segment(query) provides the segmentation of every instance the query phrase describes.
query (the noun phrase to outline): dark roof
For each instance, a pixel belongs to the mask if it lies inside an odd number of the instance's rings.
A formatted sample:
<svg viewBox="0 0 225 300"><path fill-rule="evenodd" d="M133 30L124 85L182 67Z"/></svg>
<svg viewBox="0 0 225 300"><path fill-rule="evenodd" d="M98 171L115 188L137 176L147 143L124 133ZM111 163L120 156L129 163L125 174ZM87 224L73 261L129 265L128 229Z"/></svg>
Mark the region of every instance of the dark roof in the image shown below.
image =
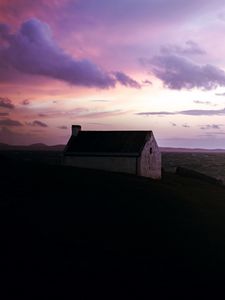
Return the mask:
<svg viewBox="0 0 225 300"><path fill-rule="evenodd" d="M72 135L65 149L64 155L116 155L121 156L132 155L137 156L140 154L151 131L80 131L76 137Z"/></svg>

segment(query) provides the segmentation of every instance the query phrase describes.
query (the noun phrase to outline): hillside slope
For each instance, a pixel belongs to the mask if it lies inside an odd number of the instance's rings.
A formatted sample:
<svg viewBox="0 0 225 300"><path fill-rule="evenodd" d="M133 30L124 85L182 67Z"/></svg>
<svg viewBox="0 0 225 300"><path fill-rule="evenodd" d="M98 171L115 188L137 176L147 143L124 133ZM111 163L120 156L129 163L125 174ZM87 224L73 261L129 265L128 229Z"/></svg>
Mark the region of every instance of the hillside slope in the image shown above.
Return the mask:
<svg viewBox="0 0 225 300"><path fill-rule="evenodd" d="M1 269L4 273L5 278L10 280L11 288L18 294L31 293L42 293L46 288L53 296L68 293L79 299L88 298L97 293L106 299L127 298L128 294L137 299L149 298L149 293L156 289L161 294L183 290L186 286L190 290L197 287L223 283L225 272L225 188L202 181L170 174L165 174L161 182L133 176L66 167L12 163L2 160L0 178L1 185L0 214L2 247L1 248Z"/></svg>

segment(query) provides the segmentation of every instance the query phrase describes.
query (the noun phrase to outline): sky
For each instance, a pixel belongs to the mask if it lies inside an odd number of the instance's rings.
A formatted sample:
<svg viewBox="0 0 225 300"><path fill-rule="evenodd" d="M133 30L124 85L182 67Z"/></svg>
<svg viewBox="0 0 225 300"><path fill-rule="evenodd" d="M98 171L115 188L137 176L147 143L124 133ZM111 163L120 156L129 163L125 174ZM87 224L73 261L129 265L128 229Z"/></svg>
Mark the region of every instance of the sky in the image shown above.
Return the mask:
<svg viewBox="0 0 225 300"><path fill-rule="evenodd" d="M159 145L163 147L216 148L225 148L225 42L225 2L221 0L107 0L0 0L0 142L11 144L21 144L44 143L49 145L66 143L70 135L72 124L80 124L83 130L152 130Z"/></svg>

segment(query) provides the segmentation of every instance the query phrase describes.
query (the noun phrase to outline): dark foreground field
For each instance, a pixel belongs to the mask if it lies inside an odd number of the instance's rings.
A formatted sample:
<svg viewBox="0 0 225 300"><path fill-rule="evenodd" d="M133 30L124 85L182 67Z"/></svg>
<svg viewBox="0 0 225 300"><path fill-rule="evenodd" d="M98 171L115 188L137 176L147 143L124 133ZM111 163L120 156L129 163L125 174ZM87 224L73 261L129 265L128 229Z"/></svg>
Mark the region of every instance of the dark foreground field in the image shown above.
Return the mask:
<svg viewBox="0 0 225 300"><path fill-rule="evenodd" d="M2 291L6 289L13 299L19 299L26 296L30 299L51 299L57 296L61 299L158 299L162 296L177 295L182 299L189 294L200 299L204 293L215 293L223 289L225 277L225 188L195 179L181 177L174 174L164 174L163 180L159 182L133 176L50 165L13 162L9 159L1 158L0 182L1 186L0 210L1 240L1 255Z"/></svg>

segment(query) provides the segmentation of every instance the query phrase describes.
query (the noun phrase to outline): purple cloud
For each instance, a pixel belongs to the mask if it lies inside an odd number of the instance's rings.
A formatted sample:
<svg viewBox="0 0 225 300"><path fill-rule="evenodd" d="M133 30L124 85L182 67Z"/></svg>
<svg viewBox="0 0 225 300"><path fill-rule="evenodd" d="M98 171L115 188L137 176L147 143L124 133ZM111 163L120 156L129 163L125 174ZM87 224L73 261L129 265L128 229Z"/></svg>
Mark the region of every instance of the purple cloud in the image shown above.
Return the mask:
<svg viewBox="0 0 225 300"><path fill-rule="evenodd" d="M0 107L6 108L9 109L13 109L15 107L10 99L6 98L4 98L0 97Z"/></svg>
<svg viewBox="0 0 225 300"><path fill-rule="evenodd" d="M49 126L45 123L38 120L34 120L33 122L27 122L26 125L36 127L41 127L45 128Z"/></svg>
<svg viewBox="0 0 225 300"><path fill-rule="evenodd" d="M24 125L20 122L16 120L12 120L12 119L7 118L5 119L1 119L0 122L0 126L21 126Z"/></svg>
<svg viewBox="0 0 225 300"><path fill-rule="evenodd" d="M117 81L121 83L121 84L125 86L129 86L135 88L141 88L141 85L136 81L131 78L122 72L114 72L114 75Z"/></svg>
<svg viewBox="0 0 225 300"><path fill-rule="evenodd" d="M139 84L124 73L118 72L107 73L98 66L86 59L78 60L63 51L52 38L49 26L37 19L31 19L23 23L19 31L15 34L11 34L8 27L2 23L0 26L0 37L7 45L2 46L0 49L0 68L5 69L12 68L18 71L26 74L47 76L48 77L64 81L71 84L89 87L107 88L114 87L118 81L123 85L138 88Z"/></svg>
<svg viewBox="0 0 225 300"><path fill-rule="evenodd" d="M181 115L198 116L211 116L215 115L220 116L225 115L225 108L217 110L203 110L199 109L193 110L187 110L171 112L161 111L156 112L152 112L146 111L148 112L141 112L135 114L137 115L143 116L158 115L176 115L180 114Z"/></svg>
<svg viewBox="0 0 225 300"><path fill-rule="evenodd" d="M162 54L166 54L166 55L170 54L189 55L202 55L207 53L196 43L194 41L188 40L187 42L186 40L185 46L172 45L162 46L161 49L160 48Z"/></svg>
<svg viewBox="0 0 225 300"><path fill-rule="evenodd" d="M222 70L214 66L209 64L201 66L195 63L188 59L177 55L169 54L167 55L162 55L156 56L149 60L143 59L142 58L141 62L150 67L153 74L158 78L163 81L165 86L171 89L178 89L176 90L185 89L200 88L205 90L209 90L215 88L219 86L225 86L225 72Z"/></svg>

